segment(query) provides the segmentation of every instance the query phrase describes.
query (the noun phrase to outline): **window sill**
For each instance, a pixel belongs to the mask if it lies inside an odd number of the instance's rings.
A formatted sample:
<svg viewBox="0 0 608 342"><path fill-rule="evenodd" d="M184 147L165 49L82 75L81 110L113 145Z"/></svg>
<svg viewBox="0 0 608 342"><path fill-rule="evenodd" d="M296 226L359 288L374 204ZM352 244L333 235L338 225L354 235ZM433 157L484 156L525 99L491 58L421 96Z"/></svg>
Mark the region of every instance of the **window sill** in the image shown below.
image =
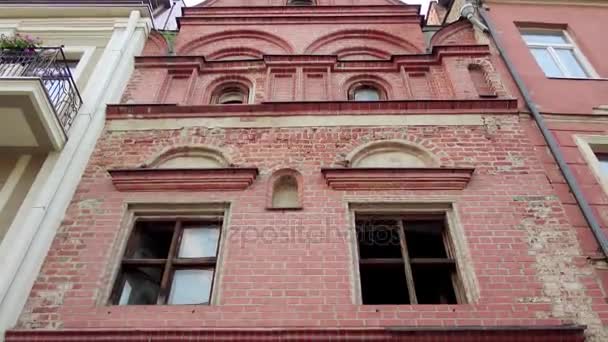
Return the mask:
<svg viewBox="0 0 608 342"><path fill-rule="evenodd" d="M583 81L608 81L608 78L582 78L564 77L547 77L548 79L557 80L564 80Z"/></svg>

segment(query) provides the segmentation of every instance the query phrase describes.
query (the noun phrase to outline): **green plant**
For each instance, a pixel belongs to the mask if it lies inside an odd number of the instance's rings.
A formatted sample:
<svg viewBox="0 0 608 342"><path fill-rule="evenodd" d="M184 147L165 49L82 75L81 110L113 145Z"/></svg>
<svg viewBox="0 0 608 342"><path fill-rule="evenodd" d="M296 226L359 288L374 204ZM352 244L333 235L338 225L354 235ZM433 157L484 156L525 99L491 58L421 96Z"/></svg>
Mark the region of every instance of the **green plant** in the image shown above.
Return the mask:
<svg viewBox="0 0 608 342"><path fill-rule="evenodd" d="M16 34L11 37L4 35L0 35L0 49L23 50L29 49L33 49L39 47L42 43L41 39L31 37L27 35L22 37L20 34Z"/></svg>

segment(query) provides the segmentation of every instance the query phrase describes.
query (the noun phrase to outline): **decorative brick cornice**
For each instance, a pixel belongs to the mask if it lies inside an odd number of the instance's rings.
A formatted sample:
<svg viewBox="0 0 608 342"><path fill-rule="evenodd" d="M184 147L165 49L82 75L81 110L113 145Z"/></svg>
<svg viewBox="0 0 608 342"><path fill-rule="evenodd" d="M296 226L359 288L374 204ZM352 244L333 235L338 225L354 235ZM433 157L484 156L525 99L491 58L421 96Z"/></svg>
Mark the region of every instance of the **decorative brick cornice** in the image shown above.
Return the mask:
<svg viewBox="0 0 608 342"><path fill-rule="evenodd" d="M469 182L474 172L474 168L323 168L322 172L329 187L335 190L461 190L465 188Z"/></svg>
<svg viewBox="0 0 608 342"><path fill-rule="evenodd" d="M379 68L390 70L397 70L400 66L411 67L427 67L440 64L442 59L447 56L479 57L490 55L489 45L438 45L433 47L431 52L422 54L393 55L387 60L376 60L364 61L350 60L342 61L335 55L315 55L311 54L295 55L265 55L260 59L235 60L227 61L209 61L203 56L187 56L183 55L173 56L141 56L135 57L136 68L185 68L202 70L207 69L231 69L241 67L265 67L286 64L292 67L311 64L328 66L335 70L345 70L364 67Z"/></svg>
<svg viewBox="0 0 608 342"><path fill-rule="evenodd" d="M72 341L111 341L138 342L142 341L153 342L157 341L170 342L193 341L290 341L294 342L305 341L370 341L435 342L448 341L471 342L504 342L508 341L527 342L548 342L552 341L569 342L581 342L585 340L584 334L585 326L567 325L565 326L529 326L481 327L414 327L356 328L298 329L294 328L252 329L219 329L197 330L193 329L173 330L143 330L139 329L119 330L96 330L92 329L74 330L11 330L6 333L6 342L32 342L43 341L47 342Z"/></svg>
<svg viewBox="0 0 608 342"><path fill-rule="evenodd" d="M258 175L258 168L224 168L202 169L141 169L116 169L108 171L112 179L114 186L120 191L148 192L153 191L236 191L243 190L250 186Z"/></svg>
<svg viewBox="0 0 608 342"><path fill-rule="evenodd" d="M201 117L248 117L306 115L379 115L434 114L477 114L481 112L495 114L512 114L517 113L517 99L480 99L478 100L418 100L396 101L363 102L268 102L260 104L242 105L208 105L182 106L175 104L120 104L107 106L107 120L180 118Z"/></svg>

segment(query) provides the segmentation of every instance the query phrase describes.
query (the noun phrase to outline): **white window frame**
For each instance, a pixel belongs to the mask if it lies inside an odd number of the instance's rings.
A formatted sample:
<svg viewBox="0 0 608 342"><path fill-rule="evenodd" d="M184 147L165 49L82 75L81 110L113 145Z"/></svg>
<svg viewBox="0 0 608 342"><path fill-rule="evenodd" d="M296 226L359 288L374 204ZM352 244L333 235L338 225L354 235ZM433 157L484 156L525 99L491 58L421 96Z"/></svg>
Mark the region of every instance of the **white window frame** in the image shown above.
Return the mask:
<svg viewBox="0 0 608 342"><path fill-rule="evenodd" d="M533 58L548 78L566 78L589 79L597 79L599 76L592 66L591 64L580 50L566 30L536 29L527 29L521 31L522 39L532 55L531 49L538 48L547 50L552 59L559 69L562 74L561 76L547 76L542 66L533 55ZM587 77L578 77L571 75L565 65L561 61L555 50L556 49L563 49L572 51L576 59L580 66L587 75ZM561 34L567 42L566 44L550 43L530 43L525 40L525 35L529 34L542 34L547 35L552 34L556 35Z"/></svg>
<svg viewBox="0 0 608 342"><path fill-rule="evenodd" d="M575 135L574 140L578 147L581 154L602 188L607 195L608 193L608 175L604 175L602 172L600 162L595 153L608 153L608 136L590 135Z"/></svg>

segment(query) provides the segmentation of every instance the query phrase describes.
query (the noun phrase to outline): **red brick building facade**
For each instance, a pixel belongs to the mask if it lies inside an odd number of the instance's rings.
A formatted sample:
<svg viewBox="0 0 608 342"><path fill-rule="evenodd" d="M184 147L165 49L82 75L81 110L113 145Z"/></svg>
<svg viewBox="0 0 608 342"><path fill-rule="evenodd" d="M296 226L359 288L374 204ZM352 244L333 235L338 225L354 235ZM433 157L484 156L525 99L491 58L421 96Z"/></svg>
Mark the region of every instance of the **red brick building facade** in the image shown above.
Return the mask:
<svg viewBox="0 0 608 342"><path fill-rule="evenodd" d="M171 43L156 34L135 62L135 72L120 104L108 107L106 126L17 326L7 334L7 341L101 340L106 337L125 341L222 339L245 340L388 339L422 341L562 341L602 340L606 336L602 326L603 291L594 267L588 263L569 215L535 150L537 136L532 119L518 110L518 93L491 47L467 21L458 21L440 28L432 34L423 31L419 7L391 0L341 0L293 1L210 0L200 7L185 8L177 36Z"/></svg>

